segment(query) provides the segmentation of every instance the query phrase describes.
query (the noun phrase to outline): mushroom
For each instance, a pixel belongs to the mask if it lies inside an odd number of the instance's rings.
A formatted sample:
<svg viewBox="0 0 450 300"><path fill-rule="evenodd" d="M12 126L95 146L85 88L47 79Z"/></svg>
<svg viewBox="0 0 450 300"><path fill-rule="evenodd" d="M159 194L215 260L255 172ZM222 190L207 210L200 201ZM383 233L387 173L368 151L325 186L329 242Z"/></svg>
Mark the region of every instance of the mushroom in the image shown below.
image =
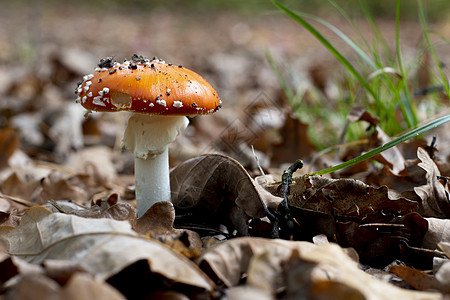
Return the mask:
<svg viewBox="0 0 450 300"><path fill-rule="evenodd" d="M110 58L103 59L93 73L84 76L76 91L78 96L76 101L89 111L105 112L128 111L132 113L127 125L122 141L122 147L127 148L134 153L135 161L135 185L137 213L139 219L154 203L161 201L171 201L169 171L168 146L187 126L189 122L187 116L215 113L219 109L221 102L216 92L206 80L196 73L181 66L174 66L156 58L150 60L141 56L133 55L132 59L119 63Z"/></svg>

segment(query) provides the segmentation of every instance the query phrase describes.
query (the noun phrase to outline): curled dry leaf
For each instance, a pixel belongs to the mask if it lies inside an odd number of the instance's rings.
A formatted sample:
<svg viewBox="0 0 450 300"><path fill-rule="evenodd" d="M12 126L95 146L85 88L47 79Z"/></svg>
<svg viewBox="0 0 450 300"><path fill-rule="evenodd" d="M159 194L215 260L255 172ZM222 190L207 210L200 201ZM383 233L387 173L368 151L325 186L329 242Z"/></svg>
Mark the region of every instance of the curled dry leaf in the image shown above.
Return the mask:
<svg viewBox="0 0 450 300"><path fill-rule="evenodd" d="M20 198L27 201L31 201L35 198L40 186L40 180L31 180L27 182L20 178L16 172L13 173L1 183L0 189L3 194L15 197Z"/></svg>
<svg viewBox="0 0 450 300"><path fill-rule="evenodd" d="M439 249L438 248L439 243L450 243L450 220L446 219L430 218L425 218L428 223L428 229L423 239L422 247L433 250Z"/></svg>
<svg viewBox="0 0 450 300"><path fill-rule="evenodd" d="M70 184L70 179L65 176L61 176L57 173L53 173L49 176L42 180L42 189L37 198L39 203L42 204L46 203L49 200L71 200L77 203L86 203L88 199L88 195L86 190L76 185Z"/></svg>
<svg viewBox="0 0 450 300"><path fill-rule="evenodd" d="M29 274L21 277L18 281L14 288L9 290L7 294L7 299L44 299L59 300L57 295L60 289L58 283L42 274Z"/></svg>
<svg viewBox="0 0 450 300"><path fill-rule="evenodd" d="M110 285L93 278L93 276L85 273L78 273L73 275L68 282L61 290L59 293L60 299L74 300L79 299L88 299L111 300L125 300L125 297Z"/></svg>
<svg viewBox="0 0 450 300"><path fill-rule="evenodd" d="M310 157L316 150L308 135L308 124L302 122L291 112L289 111L284 114L284 125L279 129L281 140L277 143L273 143L271 151L271 159L273 165L279 165L283 163L291 162L296 160L300 157L305 158Z"/></svg>
<svg viewBox="0 0 450 300"><path fill-rule="evenodd" d="M97 146L95 147L85 148L70 155L68 160L65 166L78 174L86 174L92 177L96 181L104 185L110 184L117 176L115 168L113 164L113 153L111 148L103 146Z"/></svg>
<svg viewBox="0 0 450 300"><path fill-rule="evenodd" d="M265 216L266 208L275 209L282 199L266 193L262 193L245 169L235 160L226 155L203 155L186 161L172 170L170 175L172 196L172 201L177 209L183 210L195 215L196 222L214 224L218 224L225 215L235 228L241 235L248 235L247 220L254 218L261 218Z"/></svg>
<svg viewBox="0 0 450 300"><path fill-rule="evenodd" d="M243 237L230 240L209 249L199 258L198 263L201 268L205 270L212 270L209 274L211 278L216 278L225 284L225 286L230 287L238 285L241 279L243 274L248 272L251 262L255 257L259 257L265 253L267 254L265 263L271 266L272 272L265 274L265 282L260 284L267 284L272 290L280 287L282 283L278 280L277 276L281 270L281 262L286 259L291 255L292 249L303 249L303 251L307 251L317 248L314 244L307 242L291 242L283 240L273 240L258 238Z"/></svg>
<svg viewBox="0 0 450 300"><path fill-rule="evenodd" d="M236 286L240 283L243 273L247 274L247 285L268 292L274 297L278 291L283 290L287 299L325 299L335 292L334 299L347 299L343 296L349 296L353 299L440 299L441 295L437 293L412 291L399 288L375 278L365 273L358 267L358 263L349 257L344 249L335 244L324 244L319 246L306 242L297 242L281 240L272 240L246 237L230 240L207 250L198 261L200 266L213 277L222 282L228 287Z"/></svg>
<svg viewBox="0 0 450 300"><path fill-rule="evenodd" d="M128 222L105 219L89 219L57 213L53 214L41 207L36 207L28 210L22 219L20 225L15 228L4 226L0 227L0 239L6 246L7 251L12 255L20 257L26 261L35 264L40 264L49 259L72 261L80 268L102 280L106 279L118 273L125 268L138 261L146 260L149 271L157 273L173 281L211 291L214 285L191 261L173 252L158 242L142 238L134 232Z"/></svg>
<svg viewBox="0 0 450 300"><path fill-rule="evenodd" d="M438 290L445 293L450 291L450 287L448 284L448 280L446 280L447 286L438 280L435 276L431 275L424 271L412 268L405 266L398 265L396 266L391 266L389 270L394 274L398 276L413 287L418 290L424 291L429 290ZM440 268L443 269L445 265ZM450 267L450 263L448 266Z"/></svg>
<svg viewBox="0 0 450 300"><path fill-rule="evenodd" d="M100 205L95 204L88 208L83 207L72 202L66 201L54 201L50 200L48 204L44 205L43 206L49 209L53 212L60 212L66 214L74 215L87 218L105 218L117 220L122 221L129 221L130 223L134 223L136 219L136 208L130 204L126 202L119 202L111 205L105 201L99 203Z"/></svg>
<svg viewBox="0 0 450 300"><path fill-rule="evenodd" d="M160 201L151 206L149 210L141 217L133 222L134 224L133 229L142 235L147 235L160 241L174 251L190 258L198 256L202 249L203 244L199 235L194 231L173 228L173 224L175 219L175 210L172 203L167 201Z"/></svg>
<svg viewBox="0 0 450 300"><path fill-rule="evenodd" d="M294 206L312 209L330 214L334 210L336 215L350 217L356 220L363 220L367 222L379 221L393 218L400 215L405 215L418 210L418 203L404 198L392 199L388 193L388 188L384 186L376 188L370 186L360 181L352 179L331 179L319 176L312 176L307 179L310 183L299 192L293 195L291 202ZM300 181L297 185L304 186L302 182L303 178L297 178L295 182Z"/></svg>
<svg viewBox="0 0 450 300"><path fill-rule="evenodd" d="M62 287L56 282L42 274L30 274L20 277L15 285L9 288L6 294L8 299L34 299L67 300L88 299L111 300L123 300L126 298L108 284L95 279L91 275L84 273L77 273L72 276L67 284Z"/></svg>
<svg viewBox="0 0 450 300"><path fill-rule="evenodd" d="M414 190L421 199L422 200L423 216L427 217L448 218L450 217L450 201L448 191L446 191L445 186L439 181L438 176L441 175L439 170L435 163L430 157L428 153L422 148L418 148L417 155L421 162L417 165L426 171L427 184L419 187L415 187Z"/></svg>
<svg viewBox="0 0 450 300"><path fill-rule="evenodd" d="M397 146L395 146L382 152L373 158L384 164L389 166L393 173L393 174L397 175L405 169L405 161L404 157L400 151ZM374 134L378 143L375 144L376 147L383 145L390 141L392 139L382 130L376 125L376 131Z"/></svg>

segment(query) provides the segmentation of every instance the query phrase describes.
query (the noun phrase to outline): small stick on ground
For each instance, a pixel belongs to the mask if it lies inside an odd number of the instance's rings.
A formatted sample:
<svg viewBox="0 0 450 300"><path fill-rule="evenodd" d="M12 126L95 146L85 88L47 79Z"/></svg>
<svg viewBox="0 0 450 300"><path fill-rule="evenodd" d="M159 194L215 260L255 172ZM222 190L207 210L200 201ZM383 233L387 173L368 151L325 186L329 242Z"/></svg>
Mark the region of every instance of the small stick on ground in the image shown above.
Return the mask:
<svg viewBox="0 0 450 300"><path fill-rule="evenodd" d="M286 238L291 239L293 234L294 222L289 209L287 199L287 195L289 188L289 184L292 183L292 177L294 172L303 167L303 162L299 159L292 164L288 169L283 172L282 179L281 196L284 200L278 205L278 210L273 213L275 214L267 214L273 225L272 235L275 239L280 237L280 229L282 234Z"/></svg>

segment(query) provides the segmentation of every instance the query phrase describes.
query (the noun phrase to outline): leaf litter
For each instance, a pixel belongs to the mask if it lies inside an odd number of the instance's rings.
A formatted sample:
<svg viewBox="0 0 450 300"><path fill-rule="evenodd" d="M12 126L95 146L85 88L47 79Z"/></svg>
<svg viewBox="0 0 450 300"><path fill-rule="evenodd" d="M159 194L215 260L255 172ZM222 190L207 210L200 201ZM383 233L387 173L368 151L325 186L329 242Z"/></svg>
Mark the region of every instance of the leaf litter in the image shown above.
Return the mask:
<svg viewBox="0 0 450 300"><path fill-rule="evenodd" d="M328 176L303 176L308 172L347 160L386 142L388 138L378 125L379 120L360 107L355 107L349 115L348 122L364 122L370 126L362 143L342 146L336 156L319 154L308 138L308 125L298 119L274 86L269 84L260 59L247 49L230 53L221 53L206 59L191 53L192 63L209 72L224 93L223 99L240 99L247 109L240 113L224 104L224 109L213 117L192 119L187 133L170 146L172 202L158 202L142 218L136 219L133 172L133 157L119 149L122 114L96 114L83 118L83 111L72 103L73 88L82 75L89 73L96 61L89 51L64 47L56 49L42 49L43 58L35 69L14 65L14 77L5 77L5 66L0 67L1 126L0 135L0 297L7 299L135 299L146 298L217 299L227 297L231 299L325 299L440 299L450 293L449 179L450 170L446 129L432 133L438 138L433 143L430 136L401 144L373 158L377 163L364 162ZM306 166L293 174L292 180L283 185L282 173L300 157ZM270 97L258 92L271 88Z"/></svg>

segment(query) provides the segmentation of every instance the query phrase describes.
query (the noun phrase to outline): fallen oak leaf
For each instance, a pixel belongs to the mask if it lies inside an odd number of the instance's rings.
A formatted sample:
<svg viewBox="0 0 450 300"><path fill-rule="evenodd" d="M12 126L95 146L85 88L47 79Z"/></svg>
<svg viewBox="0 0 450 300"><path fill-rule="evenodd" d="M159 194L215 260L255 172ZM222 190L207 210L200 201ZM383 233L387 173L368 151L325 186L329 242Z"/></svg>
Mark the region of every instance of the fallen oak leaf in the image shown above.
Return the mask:
<svg viewBox="0 0 450 300"><path fill-rule="evenodd" d="M426 171L427 184L422 186L413 188L417 195L421 198L422 201L421 205L423 210L422 216L429 217L446 218L450 217L450 201L449 196L445 189L445 185L440 182L438 178L441 175L439 170L435 163L430 157L427 151L420 147L417 150L417 157L422 161L417 165Z"/></svg>
<svg viewBox="0 0 450 300"><path fill-rule="evenodd" d="M307 242L292 242L278 239L272 240L262 238L246 237L242 237L229 240L214 247L210 248L200 256L197 262L200 267L207 272L209 276L218 282L222 282L227 287L232 287L238 285L241 280L242 276L248 272L252 259L261 255L266 252L272 254L272 260L267 262L276 270L281 271L281 262L286 259L291 255L292 249L296 248L306 250L316 249L314 244ZM266 277L266 283L275 288L277 284L276 273L273 273L270 277Z"/></svg>
<svg viewBox="0 0 450 300"><path fill-rule="evenodd" d="M69 280L65 286L61 289L59 293L60 299L72 300L83 299L93 299L116 300L125 300L126 298L109 284L100 281L91 275L84 273L75 273Z"/></svg>
<svg viewBox="0 0 450 300"><path fill-rule="evenodd" d="M172 203L167 201L160 201L151 206L143 216L133 222L133 229L139 233L158 240L174 251L183 255L191 259L198 256L202 250L203 244L200 237L197 232L184 229L177 229L173 227L173 225L175 218L175 210Z"/></svg>
<svg viewBox="0 0 450 300"><path fill-rule="evenodd" d="M441 285L439 281L434 276L427 273L421 270L415 269L407 266L397 265L389 267L389 271L403 279L403 280L416 289L421 291L432 290L439 290L445 292L445 287Z"/></svg>
<svg viewBox="0 0 450 300"><path fill-rule="evenodd" d="M248 235L247 221L253 218L262 218L266 216L267 210L275 210L282 199L266 193L262 193L261 190L240 163L230 157L223 155L209 154L193 158L184 162L171 170L170 177L172 196L172 200L178 215L179 211L186 215L190 214L193 221L201 223L202 221L213 226L221 222L231 223L240 235Z"/></svg>
<svg viewBox="0 0 450 300"><path fill-rule="evenodd" d="M333 210L335 215L353 219L356 221L375 222L379 222L382 220L389 220L395 217L417 211L418 207L418 203L402 197L397 199L390 196L387 186L383 186L376 188L354 179L332 179L314 175L306 179L303 177L296 178L294 185L306 185L300 181L309 181L306 188L302 187L298 193L293 195L294 199L288 201L294 205L323 212L330 214Z"/></svg>
<svg viewBox="0 0 450 300"><path fill-rule="evenodd" d="M278 291L282 290L287 299L299 299L302 295L306 299L311 299L311 295L318 297L312 299L323 299L319 296L330 296L330 291L342 291L346 296L348 291L353 295L363 295L365 299L440 299L442 294L430 292L419 292L402 289L375 278L360 269L357 262L350 258L346 250L335 244L323 244L319 246L306 242L279 240L272 240L248 237L229 240L209 249L197 260L199 266L219 282L223 282L226 287L240 286L242 276L246 274L246 286L255 287L266 292L270 291L272 297L276 297ZM337 297L343 295L336 295L336 299L345 299Z"/></svg>
<svg viewBox="0 0 450 300"><path fill-rule="evenodd" d="M119 202L111 204L107 201L103 201L94 203L91 207L87 208L84 207L72 202L62 200L58 201L49 200L48 203L42 206L52 211L56 212L88 218L104 218L117 220L122 221L129 221L132 225L136 219L136 208L130 204L126 202Z"/></svg>
<svg viewBox="0 0 450 300"><path fill-rule="evenodd" d="M428 229L423 238L422 247L433 250L439 249L438 245L443 242L450 243L450 220L446 219L432 218L425 218L428 224Z"/></svg>
<svg viewBox="0 0 450 300"><path fill-rule="evenodd" d="M31 201L36 195L40 186L40 180L31 180L27 182L20 178L16 171L12 173L12 174L1 183L0 189L2 193L11 196L29 201Z"/></svg>
<svg viewBox="0 0 450 300"><path fill-rule="evenodd" d="M129 222L106 219L90 219L69 215L51 212L41 207L37 207L28 210L22 218L20 225L15 228L4 226L0 226L0 240L4 243L9 254L20 257L26 261L35 264L41 264L48 259L65 260L75 262L77 266L100 279L104 280L118 273L125 268L138 261L146 261L149 271L160 274L173 281L211 291L214 285L191 261L173 252L158 242L141 237L131 229Z"/></svg>

